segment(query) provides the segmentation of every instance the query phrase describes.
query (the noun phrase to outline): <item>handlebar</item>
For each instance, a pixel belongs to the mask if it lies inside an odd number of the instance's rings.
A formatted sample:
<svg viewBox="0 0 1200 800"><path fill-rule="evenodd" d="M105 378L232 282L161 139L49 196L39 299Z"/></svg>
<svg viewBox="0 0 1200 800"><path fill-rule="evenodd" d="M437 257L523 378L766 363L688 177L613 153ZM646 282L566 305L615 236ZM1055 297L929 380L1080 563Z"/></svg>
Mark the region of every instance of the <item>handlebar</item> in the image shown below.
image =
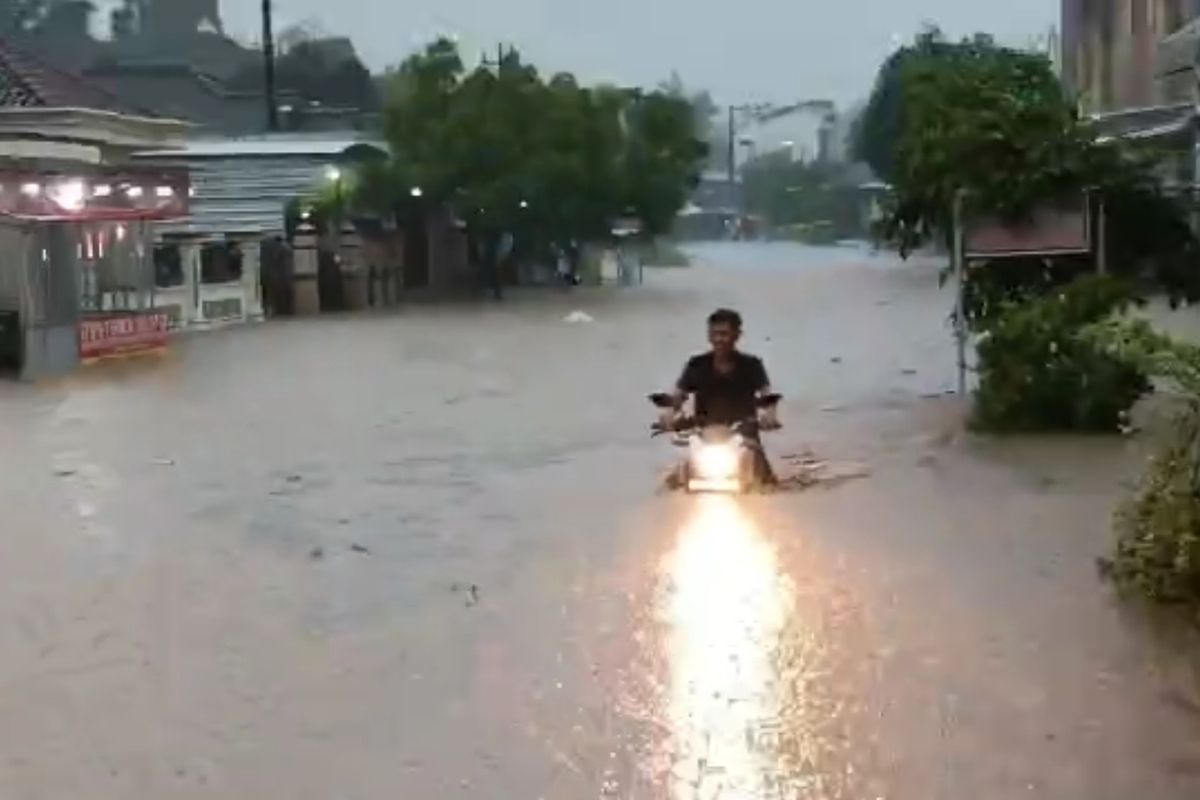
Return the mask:
<svg viewBox="0 0 1200 800"><path fill-rule="evenodd" d="M683 433L702 430L706 427L706 423L701 419L690 416L680 416L668 424L656 422L651 425L652 437L672 433ZM783 426L764 426L755 416L736 422L728 426L732 432L745 432L748 430L774 430Z"/></svg>

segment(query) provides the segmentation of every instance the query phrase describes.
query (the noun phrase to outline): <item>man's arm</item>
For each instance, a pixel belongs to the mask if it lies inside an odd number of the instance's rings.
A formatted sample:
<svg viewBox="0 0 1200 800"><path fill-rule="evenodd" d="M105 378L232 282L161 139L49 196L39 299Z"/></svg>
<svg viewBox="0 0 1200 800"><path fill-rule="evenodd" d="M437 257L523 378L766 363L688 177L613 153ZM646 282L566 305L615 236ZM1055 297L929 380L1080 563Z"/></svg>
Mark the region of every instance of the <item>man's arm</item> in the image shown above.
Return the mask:
<svg viewBox="0 0 1200 800"><path fill-rule="evenodd" d="M685 365L671 393L676 411L681 410L691 396L697 390L697 367L694 359L690 359Z"/></svg>
<svg viewBox="0 0 1200 800"><path fill-rule="evenodd" d="M755 358L753 363L754 365L752 379L756 395L760 396L772 393L769 376L761 359Z"/></svg>
<svg viewBox="0 0 1200 800"><path fill-rule="evenodd" d="M756 359L756 373L754 382L756 386L756 396L762 397L773 393L768 374L761 359ZM758 416L763 428L770 430L781 427L778 419L776 406L771 406L760 409Z"/></svg>

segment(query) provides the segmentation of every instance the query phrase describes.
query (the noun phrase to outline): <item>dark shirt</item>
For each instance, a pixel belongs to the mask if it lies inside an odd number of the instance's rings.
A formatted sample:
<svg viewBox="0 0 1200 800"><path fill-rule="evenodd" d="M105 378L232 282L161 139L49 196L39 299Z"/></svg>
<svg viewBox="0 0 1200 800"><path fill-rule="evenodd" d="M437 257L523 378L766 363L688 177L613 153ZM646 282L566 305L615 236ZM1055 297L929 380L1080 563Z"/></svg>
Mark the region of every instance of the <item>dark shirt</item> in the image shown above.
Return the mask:
<svg viewBox="0 0 1200 800"><path fill-rule="evenodd" d="M752 355L735 352L733 356L733 367L728 373L721 373L715 368L715 356L711 353L695 356L689 360L677 384L678 389L694 396L695 415L707 423L729 425L755 416L757 412L756 395L770 385L762 360Z"/></svg>

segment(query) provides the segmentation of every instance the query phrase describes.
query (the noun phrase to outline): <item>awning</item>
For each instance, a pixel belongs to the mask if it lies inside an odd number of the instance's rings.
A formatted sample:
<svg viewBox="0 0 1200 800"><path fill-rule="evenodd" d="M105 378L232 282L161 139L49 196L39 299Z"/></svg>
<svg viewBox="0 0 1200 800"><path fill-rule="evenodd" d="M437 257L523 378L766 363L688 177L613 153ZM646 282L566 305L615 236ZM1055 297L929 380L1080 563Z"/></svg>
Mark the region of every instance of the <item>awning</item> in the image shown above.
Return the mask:
<svg viewBox="0 0 1200 800"><path fill-rule="evenodd" d="M1167 123L1145 128L1135 128L1119 134L1111 135L1105 135L1098 137L1097 142L1106 143L1118 140L1150 141L1166 139L1189 132L1194 130L1194 117L1190 116Z"/></svg>

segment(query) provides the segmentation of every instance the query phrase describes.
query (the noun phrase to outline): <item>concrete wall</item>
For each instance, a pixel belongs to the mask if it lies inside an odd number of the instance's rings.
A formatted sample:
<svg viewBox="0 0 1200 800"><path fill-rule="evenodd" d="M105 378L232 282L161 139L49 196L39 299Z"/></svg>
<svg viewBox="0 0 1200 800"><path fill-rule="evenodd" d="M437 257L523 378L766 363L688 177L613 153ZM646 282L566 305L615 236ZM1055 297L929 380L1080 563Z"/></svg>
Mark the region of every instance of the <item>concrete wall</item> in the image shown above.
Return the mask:
<svg viewBox="0 0 1200 800"><path fill-rule="evenodd" d="M1200 14L1200 0L1061 0L1061 23L1063 34L1063 77L1068 86L1078 93L1084 110L1091 113L1150 106L1162 102L1162 91L1156 83L1156 50L1160 41Z"/></svg>

